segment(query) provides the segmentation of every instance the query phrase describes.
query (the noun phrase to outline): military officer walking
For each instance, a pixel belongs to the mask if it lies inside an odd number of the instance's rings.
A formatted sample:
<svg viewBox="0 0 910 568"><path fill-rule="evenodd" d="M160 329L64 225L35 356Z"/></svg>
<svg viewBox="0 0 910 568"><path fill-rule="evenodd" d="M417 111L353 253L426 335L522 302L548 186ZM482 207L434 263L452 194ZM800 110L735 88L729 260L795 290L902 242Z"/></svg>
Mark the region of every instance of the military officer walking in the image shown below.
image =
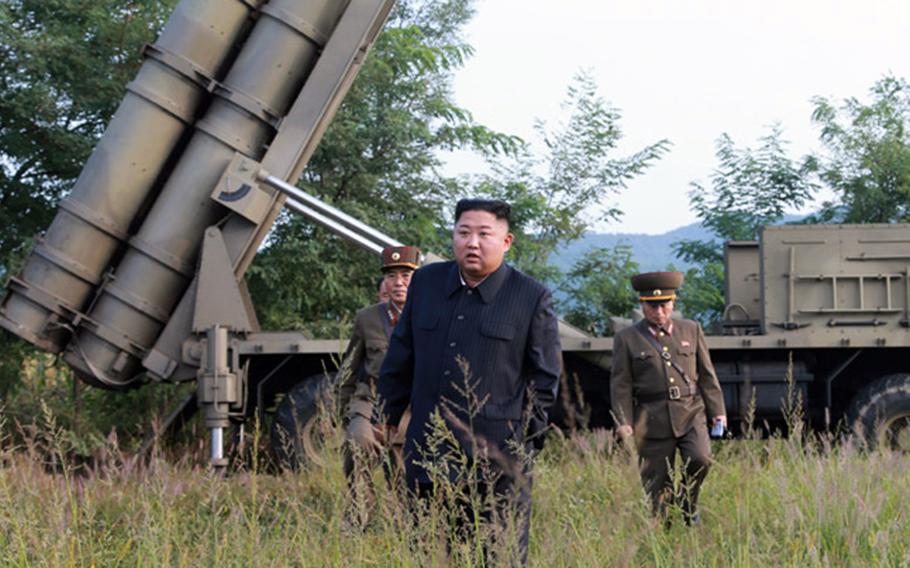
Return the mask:
<svg viewBox="0 0 910 568"><path fill-rule="evenodd" d="M639 293L644 319L617 334L614 340L611 383L611 401L619 435L624 439L634 438L637 448L642 483L652 502L655 514L666 516L668 504L676 504L681 508L687 524L698 524L697 501L700 487L708 472L711 460L706 412L714 425L727 423L723 395L712 364L701 327L692 320L671 319L677 290L683 282L683 274L678 272L651 272L632 277L632 286ZM681 457L684 469L679 491L673 491L672 477L677 451Z"/></svg>
<svg viewBox="0 0 910 568"><path fill-rule="evenodd" d="M381 365L387 351L389 339L405 304L412 273L419 265L420 250L415 247L387 247L382 254L383 281L379 290L388 293L389 299L362 309L355 316L353 333L344 360L339 388L339 407L343 412L346 440L344 451L344 469L353 498L347 520L363 527L368 520L369 512L372 507L373 493L371 483L372 471L381 460L383 446L376 438L372 423L375 406L376 383ZM402 438L389 440L393 452L387 457L395 465L401 461ZM391 477L400 475L401 467L386 472ZM406 414L401 420L406 428L407 418Z"/></svg>

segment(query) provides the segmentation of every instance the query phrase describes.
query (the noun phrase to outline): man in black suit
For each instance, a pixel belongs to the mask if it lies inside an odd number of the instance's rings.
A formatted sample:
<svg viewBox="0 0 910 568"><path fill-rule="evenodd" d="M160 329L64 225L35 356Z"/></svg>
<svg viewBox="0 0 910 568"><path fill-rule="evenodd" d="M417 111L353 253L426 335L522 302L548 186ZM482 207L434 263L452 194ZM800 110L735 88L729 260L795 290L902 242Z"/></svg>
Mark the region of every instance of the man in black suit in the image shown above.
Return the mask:
<svg viewBox="0 0 910 568"><path fill-rule="evenodd" d="M409 402L412 414L405 441L406 481L420 497L432 494L432 474L424 467L429 451L427 435L432 415L438 411L470 464L487 463L495 478L484 489L492 489L501 504L489 517L500 519L512 510L518 514L520 559L526 562L530 509L530 445L541 445L548 409L555 400L561 368L561 352L557 323L550 292L541 284L503 262L514 238L510 231L510 206L501 200L462 199L456 206L453 245L456 260L425 266L414 273L406 302L380 372L378 392L385 411L380 429L390 436ZM453 459L448 470L449 480L463 479L464 472Z"/></svg>

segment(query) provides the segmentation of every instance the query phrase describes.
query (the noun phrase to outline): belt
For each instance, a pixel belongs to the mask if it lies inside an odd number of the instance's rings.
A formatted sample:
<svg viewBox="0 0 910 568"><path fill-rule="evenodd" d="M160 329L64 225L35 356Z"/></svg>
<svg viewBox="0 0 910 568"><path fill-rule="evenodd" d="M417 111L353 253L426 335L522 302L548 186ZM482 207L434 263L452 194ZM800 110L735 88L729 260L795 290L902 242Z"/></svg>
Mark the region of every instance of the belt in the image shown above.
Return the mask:
<svg viewBox="0 0 910 568"><path fill-rule="evenodd" d="M667 391L663 391L644 393L638 393L633 396L638 403L644 403L655 402L665 400L678 400L684 398L695 396L698 392L697 386L693 385L685 385L681 387L677 386L671 386Z"/></svg>

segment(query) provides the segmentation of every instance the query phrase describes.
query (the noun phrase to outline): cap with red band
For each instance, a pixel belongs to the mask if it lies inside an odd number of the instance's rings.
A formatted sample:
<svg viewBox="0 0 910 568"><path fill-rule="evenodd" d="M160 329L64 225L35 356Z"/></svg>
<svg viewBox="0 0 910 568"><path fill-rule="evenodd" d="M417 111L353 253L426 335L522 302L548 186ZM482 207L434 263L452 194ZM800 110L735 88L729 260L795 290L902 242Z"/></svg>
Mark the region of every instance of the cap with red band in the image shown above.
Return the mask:
<svg viewBox="0 0 910 568"><path fill-rule="evenodd" d="M416 270L420 265L420 252L419 248L412 246L391 246L382 250L382 262L381 269L384 271L396 268L408 268Z"/></svg>

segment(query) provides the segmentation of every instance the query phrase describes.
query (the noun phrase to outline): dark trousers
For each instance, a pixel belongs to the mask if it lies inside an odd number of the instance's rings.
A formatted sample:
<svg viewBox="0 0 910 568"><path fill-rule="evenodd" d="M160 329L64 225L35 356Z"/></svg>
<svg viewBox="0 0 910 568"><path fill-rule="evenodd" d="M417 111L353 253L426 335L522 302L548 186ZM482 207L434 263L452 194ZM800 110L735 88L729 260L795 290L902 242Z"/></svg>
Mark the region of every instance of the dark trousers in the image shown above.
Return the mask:
<svg viewBox="0 0 910 568"><path fill-rule="evenodd" d="M532 500L531 495L532 478L529 473L520 480L514 480L501 475L492 485L495 507L487 507L490 485L478 481L478 493L476 501L484 508L478 514L484 523L491 523L493 542L487 542L484 547L484 566L504 566L527 565L530 520ZM455 518L455 528L458 533L470 536L476 512L473 503L466 497L459 498ZM510 519L514 520L517 539L517 549L507 550L496 550L491 554L490 545L506 534ZM415 495L417 499L438 506L432 483L417 483Z"/></svg>
<svg viewBox="0 0 910 568"><path fill-rule="evenodd" d="M651 500L654 513L658 515L665 515L670 504L680 506L687 521L693 519L697 509L697 501L701 485L706 477L711 463L710 443L706 426L702 421L697 421L695 426L680 438L654 439L640 439L638 446L639 464L642 483ZM684 467L681 481L678 490L674 491L672 480L672 473L675 467L677 451Z"/></svg>

